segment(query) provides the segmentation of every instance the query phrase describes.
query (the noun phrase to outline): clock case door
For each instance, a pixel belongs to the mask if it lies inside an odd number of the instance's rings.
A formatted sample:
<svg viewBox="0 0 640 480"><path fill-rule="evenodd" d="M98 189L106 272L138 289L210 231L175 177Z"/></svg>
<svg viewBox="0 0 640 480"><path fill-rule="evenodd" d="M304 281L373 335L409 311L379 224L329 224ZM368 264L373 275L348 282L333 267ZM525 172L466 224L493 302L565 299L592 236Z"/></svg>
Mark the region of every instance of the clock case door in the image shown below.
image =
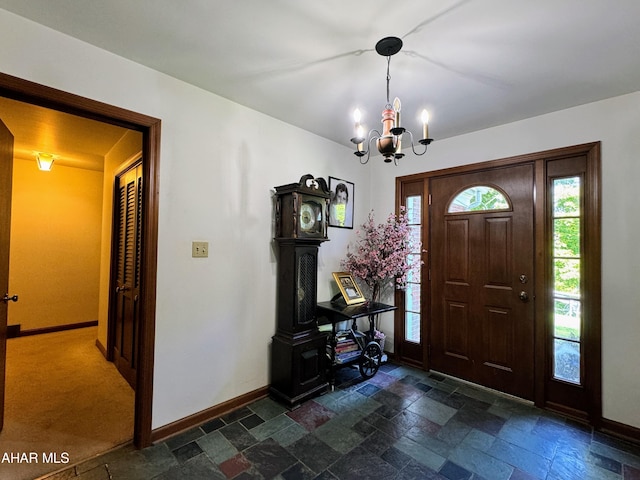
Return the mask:
<svg viewBox="0 0 640 480"><path fill-rule="evenodd" d="M278 332L297 337L317 328L316 314L317 294L317 260L319 241L305 242L302 246L298 240L279 240L278 280L277 299L277 324Z"/></svg>

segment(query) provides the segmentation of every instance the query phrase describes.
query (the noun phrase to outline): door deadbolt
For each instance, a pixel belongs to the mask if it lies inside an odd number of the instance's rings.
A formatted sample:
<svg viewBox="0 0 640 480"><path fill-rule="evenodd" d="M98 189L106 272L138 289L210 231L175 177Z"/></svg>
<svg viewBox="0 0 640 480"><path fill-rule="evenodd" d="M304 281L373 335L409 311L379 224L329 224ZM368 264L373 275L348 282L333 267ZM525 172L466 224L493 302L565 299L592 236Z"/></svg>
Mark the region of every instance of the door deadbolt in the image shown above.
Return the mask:
<svg viewBox="0 0 640 480"><path fill-rule="evenodd" d="M528 281L528 277L525 275L523 274L519 276L519 279L522 284L526 284Z"/></svg>

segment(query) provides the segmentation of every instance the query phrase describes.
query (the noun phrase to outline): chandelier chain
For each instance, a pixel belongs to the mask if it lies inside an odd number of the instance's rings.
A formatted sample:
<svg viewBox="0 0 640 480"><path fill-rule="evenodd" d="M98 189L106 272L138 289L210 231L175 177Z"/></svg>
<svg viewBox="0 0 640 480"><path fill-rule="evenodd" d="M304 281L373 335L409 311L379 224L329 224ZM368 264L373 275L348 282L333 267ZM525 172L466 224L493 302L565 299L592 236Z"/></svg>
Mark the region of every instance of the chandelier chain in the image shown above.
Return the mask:
<svg viewBox="0 0 640 480"><path fill-rule="evenodd" d="M386 87L386 92L387 106L391 105L390 104L390 78L391 80L390 71L390 64L391 56L387 56L387 66Z"/></svg>

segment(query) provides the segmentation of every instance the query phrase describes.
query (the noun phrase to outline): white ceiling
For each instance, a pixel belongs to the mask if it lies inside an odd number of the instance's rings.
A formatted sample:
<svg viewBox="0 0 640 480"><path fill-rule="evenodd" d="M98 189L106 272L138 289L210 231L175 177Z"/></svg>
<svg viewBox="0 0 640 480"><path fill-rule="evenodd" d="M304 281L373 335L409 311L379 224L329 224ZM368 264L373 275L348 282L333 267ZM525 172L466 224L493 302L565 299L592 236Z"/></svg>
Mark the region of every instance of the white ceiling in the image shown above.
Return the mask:
<svg viewBox="0 0 640 480"><path fill-rule="evenodd" d="M391 98L398 95L402 99L404 125L419 133L417 116L423 107L431 111L430 135L437 140L581 104L640 90L640 0L396 0L333 0L313 1L287 0L135 0L0 0L3 8L317 134L348 146L353 135L352 111L357 105L364 114L363 123L369 128L378 128L381 110L385 103L386 58L373 51L377 40L390 35L403 38L404 49L391 60Z"/></svg>

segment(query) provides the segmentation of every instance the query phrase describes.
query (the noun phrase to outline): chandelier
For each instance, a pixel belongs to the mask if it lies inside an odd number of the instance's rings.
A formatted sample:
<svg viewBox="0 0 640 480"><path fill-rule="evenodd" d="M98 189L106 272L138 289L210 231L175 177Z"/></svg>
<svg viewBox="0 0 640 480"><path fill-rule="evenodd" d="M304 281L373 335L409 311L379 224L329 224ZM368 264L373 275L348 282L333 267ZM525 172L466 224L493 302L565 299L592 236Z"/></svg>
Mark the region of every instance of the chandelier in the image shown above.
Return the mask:
<svg viewBox="0 0 640 480"><path fill-rule="evenodd" d="M397 166L397 161L405 155L401 151L403 135L408 134L413 153L419 156L425 154L428 146L434 139L428 138L428 128L429 116L427 111L423 110L421 115L422 125L422 138L417 142L424 146L424 151L418 153L415 148L413 134L400 125L401 109L401 102L397 96L391 104L389 99L390 67L391 56L397 53L401 50L403 43L401 39L396 37L386 37L377 42L375 49L378 54L387 57L386 96L387 101L382 113L382 133L372 128L365 139L361 121L361 113L357 108L354 112L355 128L355 136L350 140L357 146L354 154L360 158L360 163L365 164L369 161L371 150L371 143L375 141L378 150L386 163L394 162ZM364 150L365 141L367 145L367 150Z"/></svg>

